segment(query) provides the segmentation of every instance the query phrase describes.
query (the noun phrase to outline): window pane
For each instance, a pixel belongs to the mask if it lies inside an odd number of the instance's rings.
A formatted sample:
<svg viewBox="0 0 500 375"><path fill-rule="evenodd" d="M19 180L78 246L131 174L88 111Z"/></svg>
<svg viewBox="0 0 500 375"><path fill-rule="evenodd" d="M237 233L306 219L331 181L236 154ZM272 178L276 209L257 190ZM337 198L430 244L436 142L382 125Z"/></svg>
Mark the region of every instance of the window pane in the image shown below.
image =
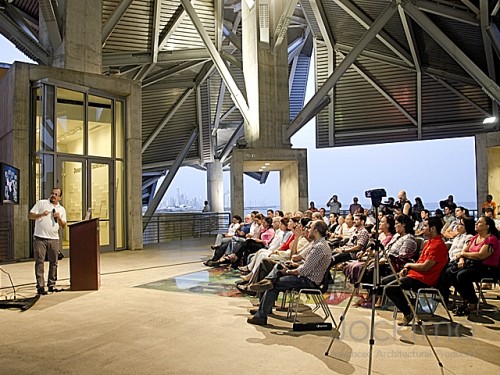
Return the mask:
<svg viewBox="0 0 500 375"><path fill-rule="evenodd" d="M125 246L124 222L125 218L124 199L124 169L123 162L117 160L116 165L115 196L115 211L116 247L117 249L124 248Z"/></svg>
<svg viewBox="0 0 500 375"><path fill-rule="evenodd" d="M119 101L116 101L116 115L115 117L116 121L115 125L116 129L116 158L124 158L124 153L123 151L124 147L124 132L123 109L123 102Z"/></svg>
<svg viewBox="0 0 500 375"><path fill-rule="evenodd" d="M42 94L43 100L43 109L44 113L42 114L43 122L42 120L43 125L40 136L41 138L41 142L40 149L47 151L54 151L54 100L55 90L54 86L44 85Z"/></svg>
<svg viewBox="0 0 500 375"><path fill-rule="evenodd" d="M36 177L35 181L36 185L36 201L43 199L48 199L49 195L52 190L54 186L54 157L51 155L43 154L35 157L35 169Z"/></svg>
<svg viewBox="0 0 500 375"><path fill-rule="evenodd" d="M89 95L88 112L88 154L95 156L112 157L112 102L110 99Z"/></svg>
<svg viewBox="0 0 500 375"><path fill-rule="evenodd" d="M79 92L58 88L57 93L57 151L59 152L82 155L84 152L84 131L84 94Z"/></svg>

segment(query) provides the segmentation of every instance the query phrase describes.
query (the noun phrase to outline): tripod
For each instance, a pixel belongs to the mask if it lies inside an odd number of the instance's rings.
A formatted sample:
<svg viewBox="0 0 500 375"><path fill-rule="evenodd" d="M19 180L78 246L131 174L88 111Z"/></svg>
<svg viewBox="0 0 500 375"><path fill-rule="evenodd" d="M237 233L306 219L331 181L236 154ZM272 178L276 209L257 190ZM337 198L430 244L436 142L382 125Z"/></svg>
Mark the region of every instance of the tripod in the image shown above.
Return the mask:
<svg viewBox="0 0 500 375"><path fill-rule="evenodd" d="M341 315L339 323L332 334L332 338L325 354L328 356L336 337L340 337L340 329L344 321L352 301L356 292L359 288L365 272L373 257L374 263L371 312L370 335L369 343L370 347L369 352L368 374L371 374L372 363L373 359L373 348L375 343L374 336L375 312L375 306L378 290L381 288L379 275L380 271L379 256L382 252L387 260L389 259L384 248L383 249L378 238L379 224L378 209L380 202L376 202L373 198L373 204L375 208L375 213L376 223L375 228L376 238L373 251L369 256L362 268L350 297L342 315ZM442 370L443 366L425 330L421 321L417 315L417 313L407 294L403 294L413 314L415 320L420 327L425 338L437 361ZM392 263L388 261L392 275L395 276L398 286L401 287L401 283L398 275Z"/></svg>

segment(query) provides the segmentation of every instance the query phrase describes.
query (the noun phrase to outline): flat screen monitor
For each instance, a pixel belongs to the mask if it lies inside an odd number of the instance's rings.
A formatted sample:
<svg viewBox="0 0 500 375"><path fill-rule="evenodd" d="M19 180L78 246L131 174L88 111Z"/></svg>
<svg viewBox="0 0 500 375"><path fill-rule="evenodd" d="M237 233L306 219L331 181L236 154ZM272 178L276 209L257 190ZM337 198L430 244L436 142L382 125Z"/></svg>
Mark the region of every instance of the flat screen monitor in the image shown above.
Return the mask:
<svg viewBox="0 0 500 375"><path fill-rule="evenodd" d="M0 163L0 191L1 197L0 204L19 204L19 180L20 174L18 169L10 165L4 163Z"/></svg>

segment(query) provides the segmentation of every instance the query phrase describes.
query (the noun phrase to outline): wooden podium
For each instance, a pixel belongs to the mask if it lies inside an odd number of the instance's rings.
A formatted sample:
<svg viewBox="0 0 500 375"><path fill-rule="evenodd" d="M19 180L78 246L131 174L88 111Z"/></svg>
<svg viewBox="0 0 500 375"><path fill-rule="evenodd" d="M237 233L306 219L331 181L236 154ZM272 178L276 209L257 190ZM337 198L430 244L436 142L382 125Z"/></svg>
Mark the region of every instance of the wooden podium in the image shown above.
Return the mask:
<svg viewBox="0 0 500 375"><path fill-rule="evenodd" d="M69 225L70 241L70 278L71 290L77 291L88 290L98 290L100 285L100 261L99 238L99 218L87 220Z"/></svg>

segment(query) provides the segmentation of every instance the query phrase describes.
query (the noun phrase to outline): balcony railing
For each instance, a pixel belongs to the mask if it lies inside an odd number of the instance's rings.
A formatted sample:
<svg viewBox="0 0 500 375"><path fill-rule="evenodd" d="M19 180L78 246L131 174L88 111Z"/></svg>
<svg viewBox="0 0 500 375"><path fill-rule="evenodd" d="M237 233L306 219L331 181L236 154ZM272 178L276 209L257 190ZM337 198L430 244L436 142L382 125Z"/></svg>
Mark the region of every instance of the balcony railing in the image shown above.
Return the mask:
<svg viewBox="0 0 500 375"><path fill-rule="evenodd" d="M198 238L204 235L207 235L224 232L229 227L231 219L229 212L209 213L197 213L199 212L187 213L184 212L180 213L161 213L153 215L148 225L143 232L143 244L164 242L174 240L180 240L188 238Z"/></svg>

